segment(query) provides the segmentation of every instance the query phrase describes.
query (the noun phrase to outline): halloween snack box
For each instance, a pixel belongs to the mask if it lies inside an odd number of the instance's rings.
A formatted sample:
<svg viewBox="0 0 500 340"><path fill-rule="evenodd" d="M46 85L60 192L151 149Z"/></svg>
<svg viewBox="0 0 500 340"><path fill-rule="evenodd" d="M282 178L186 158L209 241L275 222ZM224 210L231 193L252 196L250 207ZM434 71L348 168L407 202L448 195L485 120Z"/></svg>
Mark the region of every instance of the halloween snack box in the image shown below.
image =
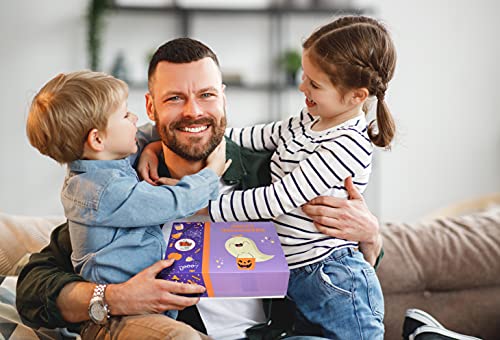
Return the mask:
<svg viewBox="0 0 500 340"><path fill-rule="evenodd" d="M167 240L167 250L164 258L172 258L176 260L172 266L163 270L158 277L173 281L187 283L194 283L204 286L207 290L201 297L281 297L286 294L289 276L289 270L275 228L271 222L242 222L224 223L202 222L183 222L173 224L170 236Z"/></svg>

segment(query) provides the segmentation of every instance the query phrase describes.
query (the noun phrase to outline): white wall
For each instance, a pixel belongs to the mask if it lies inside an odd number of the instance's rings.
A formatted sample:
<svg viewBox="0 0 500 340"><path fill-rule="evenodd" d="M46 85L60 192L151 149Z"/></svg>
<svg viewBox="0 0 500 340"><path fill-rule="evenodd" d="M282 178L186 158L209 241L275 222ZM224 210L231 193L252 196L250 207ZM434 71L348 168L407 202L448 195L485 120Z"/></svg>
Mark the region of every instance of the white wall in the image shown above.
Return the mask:
<svg viewBox="0 0 500 340"><path fill-rule="evenodd" d="M0 6L0 114L1 118L0 129L0 153L2 161L0 172L0 210L9 213L37 215L62 214L58 195L64 175L64 169L52 160L42 156L29 145L25 133L26 116L29 103L35 92L50 78L61 72L65 72L84 67L85 63L84 37L85 31L83 16L85 2L58 0L48 2L21 0L17 1L1 1Z"/></svg>
<svg viewBox="0 0 500 340"><path fill-rule="evenodd" d="M408 1L384 0L380 2L380 15L386 22L393 33L399 56L397 71L388 94L388 102L398 120L399 136L393 151L381 154L378 170L381 176L380 189L380 215L385 219L414 219L439 207L487 193L500 192L500 115L498 111L498 80L500 76L500 42L499 38L500 24L497 17L500 10L500 3L495 1Z"/></svg>
<svg viewBox="0 0 500 340"><path fill-rule="evenodd" d="M491 1L421 1L417 3L383 0L371 3L378 6L377 16L383 19L392 31L399 55L397 72L388 92L387 100L397 119L399 134L393 151L377 154L375 172L370 189L370 205L383 220L411 220L443 205L482 194L500 191L500 119L494 110L497 78L500 72L496 64L500 56L500 48L497 37L500 25L495 17L500 5ZM0 174L0 211L16 214L42 215L62 214L58 196L65 170L51 160L38 154L27 142L24 129L28 105L35 92L51 77L58 73L86 67L85 32L84 13L86 1L53 0L48 3L32 0L20 0L0 3L0 75L0 99L1 105L0 144L2 159ZM265 79L269 70L267 44L267 23L261 19L246 16L234 18L200 18L195 21L193 35L210 45L218 53L224 70L240 70L248 81ZM178 35L179 22L171 15L121 14L110 16L104 40L103 70L110 71L114 58L119 50L125 51L130 78L137 81L146 76L147 53L163 42ZM229 88L229 121L234 125L244 125L268 119L267 96L256 93L246 93ZM293 16L285 27L283 46L300 46L300 42L315 26L325 22L326 17L311 17L301 20ZM131 89L129 105L145 121L143 97L145 89ZM284 112L294 113L302 98L292 93L284 101Z"/></svg>

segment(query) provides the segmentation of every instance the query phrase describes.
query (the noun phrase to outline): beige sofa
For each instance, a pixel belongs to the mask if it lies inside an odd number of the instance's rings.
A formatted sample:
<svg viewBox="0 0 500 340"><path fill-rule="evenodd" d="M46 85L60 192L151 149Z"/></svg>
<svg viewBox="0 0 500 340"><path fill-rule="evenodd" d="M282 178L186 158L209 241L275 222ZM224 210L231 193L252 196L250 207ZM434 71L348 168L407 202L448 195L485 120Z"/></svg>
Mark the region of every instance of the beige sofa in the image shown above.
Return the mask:
<svg viewBox="0 0 500 340"><path fill-rule="evenodd" d="M415 224L388 224L383 226L382 230L384 241L385 256L378 271L385 298L385 311L386 339L401 339L404 312L409 308L419 308L431 314L446 327L454 331L487 339L500 339L500 205L482 212L468 213L462 216L437 218Z"/></svg>
<svg viewBox="0 0 500 340"><path fill-rule="evenodd" d="M385 255L378 272L385 296L385 309L386 339L401 339L402 327L405 309L418 308L430 313L447 327L455 331L488 339L500 339L500 205L482 212L468 213L461 217L434 218L424 222L409 224L401 223L383 224L382 231L384 242ZM37 218L14 216L0 213L0 275L15 272L16 268L26 260L26 254L38 250L46 243L51 229L64 219L59 217L45 218Z"/></svg>

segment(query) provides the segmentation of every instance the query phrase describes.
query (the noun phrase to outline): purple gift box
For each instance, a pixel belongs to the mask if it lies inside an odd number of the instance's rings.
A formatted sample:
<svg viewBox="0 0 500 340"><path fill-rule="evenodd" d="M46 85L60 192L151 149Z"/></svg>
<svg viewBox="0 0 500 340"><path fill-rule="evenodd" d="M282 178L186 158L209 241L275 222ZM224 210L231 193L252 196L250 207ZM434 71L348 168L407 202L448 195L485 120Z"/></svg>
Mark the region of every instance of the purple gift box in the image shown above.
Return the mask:
<svg viewBox="0 0 500 340"><path fill-rule="evenodd" d="M176 260L172 266L162 271L158 276L164 279L191 284L195 283L204 286L207 290L201 297L282 297L286 294L289 276L289 269L274 226L271 222L242 222L224 223L202 222L180 222L173 224L170 236L167 240L167 249L165 258L172 258Z"/></svg>

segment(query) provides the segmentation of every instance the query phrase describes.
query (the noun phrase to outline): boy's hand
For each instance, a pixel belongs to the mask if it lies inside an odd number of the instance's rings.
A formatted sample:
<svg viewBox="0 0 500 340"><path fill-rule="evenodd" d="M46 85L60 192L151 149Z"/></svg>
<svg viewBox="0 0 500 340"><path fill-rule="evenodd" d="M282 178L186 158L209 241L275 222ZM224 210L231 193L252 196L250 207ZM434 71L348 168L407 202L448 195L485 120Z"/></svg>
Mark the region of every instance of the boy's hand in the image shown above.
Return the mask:
<svg viewBox="0 0 500 340"><path fill-rule="evenodd" d="M195 215L203 215L201 216L209 215L208 207L204 207L206 208L203 208L196 212Z"/></svg>
<svg viewBox="0 0 500 340"><path fill-rule="evenodd" d="M145 147L140 156L137 167L137 171L140 178L153 185L157 185L155 182L159 179L158 170L159 159L158 155L162 149L161 142L157 141L149 144Z"/></svg>
<svg viewBox="0 0 500 340"><path fill-rule="evenodd" d="M221 143L217 146L215 150L208 156L206 168L213 170L218 176L222 176L229 167L232 161L231 159L226 161L226 144L225 139L222 139Z"/></svg>
<svg viewBox="0 0 500 340"><path fill-rule="evenodd" d="M176 179L165 177L161 177L155 181L155 184L158 185L164 185L175 186L179 181L180 180Z"/></svg>

